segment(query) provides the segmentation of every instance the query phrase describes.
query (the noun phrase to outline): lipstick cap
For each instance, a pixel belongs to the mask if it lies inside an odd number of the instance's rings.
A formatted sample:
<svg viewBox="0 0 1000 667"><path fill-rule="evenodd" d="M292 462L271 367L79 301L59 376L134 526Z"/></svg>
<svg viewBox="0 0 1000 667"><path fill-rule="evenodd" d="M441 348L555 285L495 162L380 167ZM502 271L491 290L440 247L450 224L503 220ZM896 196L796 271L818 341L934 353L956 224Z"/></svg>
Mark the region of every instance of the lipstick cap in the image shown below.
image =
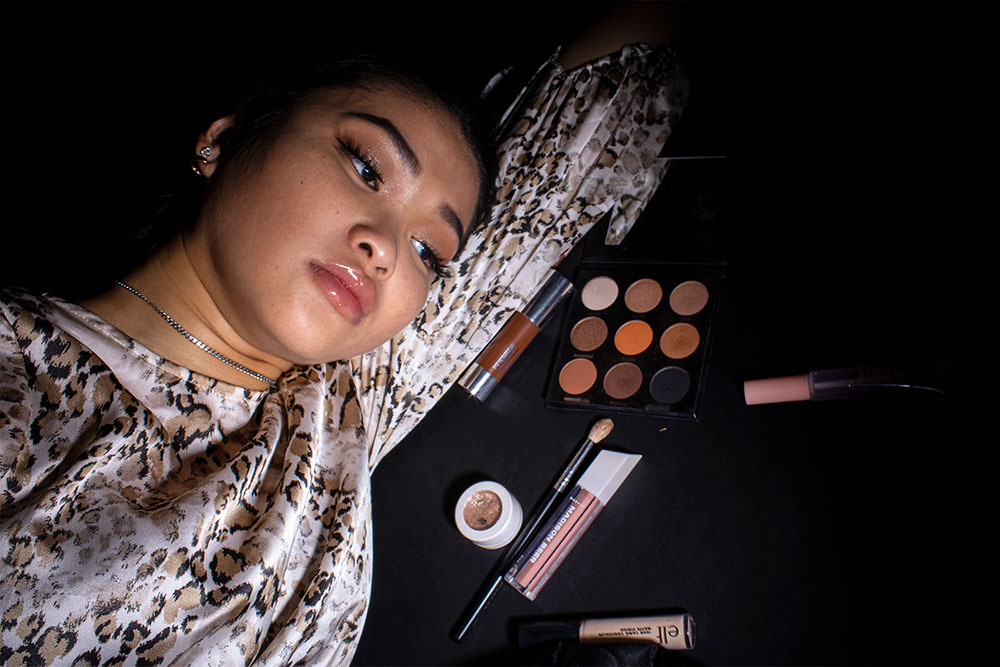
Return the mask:
<svg viewBox="0 0 1000 667"><path fill-rule="evenodd" d="M573 284L567 278L553 270L549 277L523 312L525 316L540 328L549 320L561 302L573 292Z"/></svg>

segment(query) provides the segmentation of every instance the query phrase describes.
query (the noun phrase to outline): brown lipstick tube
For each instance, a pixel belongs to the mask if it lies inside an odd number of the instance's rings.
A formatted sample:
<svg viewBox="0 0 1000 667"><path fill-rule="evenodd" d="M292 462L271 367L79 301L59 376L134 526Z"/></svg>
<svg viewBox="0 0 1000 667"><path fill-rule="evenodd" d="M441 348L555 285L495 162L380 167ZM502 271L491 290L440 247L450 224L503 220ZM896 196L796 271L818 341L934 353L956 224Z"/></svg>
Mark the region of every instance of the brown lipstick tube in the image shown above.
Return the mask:
<svg viewBox="0 0 1000 667"><path fill-rule="evenodd" d="M458 384L480 401L484 401L498 384L563 301L572 293L573 283L554 270L534 298L522 312L515 312L489 344L459 378Z"/></svg>

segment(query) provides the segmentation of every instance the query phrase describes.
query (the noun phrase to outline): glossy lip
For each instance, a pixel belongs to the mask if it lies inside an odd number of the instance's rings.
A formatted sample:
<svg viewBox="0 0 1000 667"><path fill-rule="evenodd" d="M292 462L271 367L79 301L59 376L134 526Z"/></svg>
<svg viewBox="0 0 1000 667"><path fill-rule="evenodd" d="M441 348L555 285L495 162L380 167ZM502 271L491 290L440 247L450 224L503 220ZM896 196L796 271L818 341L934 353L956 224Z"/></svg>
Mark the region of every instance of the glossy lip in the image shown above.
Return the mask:
<svg viewBox="0 0 1000 667"><path fill-rule="evenodd" d="M375 299L374 284L359 270L350 266L334 263L311 262L310 267L314 279L323 291L324 295L338 313L353 324L357 324L372 311Z"/></svg>

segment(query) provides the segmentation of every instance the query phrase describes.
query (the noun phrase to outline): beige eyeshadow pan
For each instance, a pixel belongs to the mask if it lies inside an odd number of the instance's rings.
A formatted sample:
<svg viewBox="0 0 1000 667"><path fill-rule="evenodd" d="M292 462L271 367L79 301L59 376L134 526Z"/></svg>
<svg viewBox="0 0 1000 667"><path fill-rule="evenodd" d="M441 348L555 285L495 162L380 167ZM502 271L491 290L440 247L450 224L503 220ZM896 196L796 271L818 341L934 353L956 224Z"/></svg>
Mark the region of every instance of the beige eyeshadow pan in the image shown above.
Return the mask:
<svg viewBox="0 0 1000 667"><path fill-rule="evenodd" d="M581 298L582 302L589 310L596 311L601 311L611 306L617 299L619 292L618 284L612 278L605 276L597 276L586 283L581 292Z"/></svg>

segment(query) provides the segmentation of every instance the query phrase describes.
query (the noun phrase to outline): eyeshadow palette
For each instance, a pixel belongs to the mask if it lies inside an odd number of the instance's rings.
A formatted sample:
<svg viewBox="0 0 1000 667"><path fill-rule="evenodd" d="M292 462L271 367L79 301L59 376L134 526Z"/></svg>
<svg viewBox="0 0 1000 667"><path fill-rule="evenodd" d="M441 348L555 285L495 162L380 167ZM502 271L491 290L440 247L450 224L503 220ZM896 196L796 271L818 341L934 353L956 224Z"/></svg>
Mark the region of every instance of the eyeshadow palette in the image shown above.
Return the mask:
<svg viewBox="0 0 1000 667"><path fill-rule="evenodd" d="M724 275L722 265L630 264L626 267L619 265L585 266L577 273L576 287L563 328L546 397L546 405L557 408L648 414L675 418L696 419L707 363L711 324L718 305Z"/></svg>

